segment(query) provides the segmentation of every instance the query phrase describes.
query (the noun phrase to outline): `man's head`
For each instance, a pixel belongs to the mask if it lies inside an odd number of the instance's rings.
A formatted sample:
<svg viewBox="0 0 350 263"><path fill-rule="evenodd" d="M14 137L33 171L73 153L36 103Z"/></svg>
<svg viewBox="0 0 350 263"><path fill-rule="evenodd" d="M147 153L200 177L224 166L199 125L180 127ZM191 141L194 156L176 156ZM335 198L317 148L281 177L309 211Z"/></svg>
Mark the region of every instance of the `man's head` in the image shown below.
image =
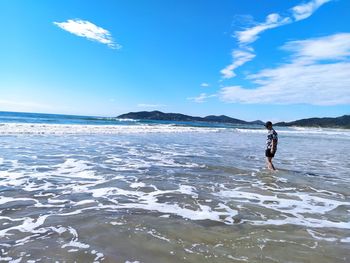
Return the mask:
<svg viewBox="0 0 350 263"><path fill-rule="evenodd" d="M268 130L272 129L272 122L271 121L267 121L264 126L267 128L265 129L270 129Z"/></svg>

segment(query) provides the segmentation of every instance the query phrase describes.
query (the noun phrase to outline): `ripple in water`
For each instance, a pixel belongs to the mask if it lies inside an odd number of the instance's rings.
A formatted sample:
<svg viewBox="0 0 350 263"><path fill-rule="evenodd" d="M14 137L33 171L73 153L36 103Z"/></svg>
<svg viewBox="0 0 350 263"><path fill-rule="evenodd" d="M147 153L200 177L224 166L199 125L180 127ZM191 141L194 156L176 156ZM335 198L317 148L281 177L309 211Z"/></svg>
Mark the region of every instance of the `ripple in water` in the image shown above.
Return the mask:
<svg viewBox="0 0 350 263"><path fill-rule="evenodd" d="M350 155L339 154L348 152L349 141L347 137L334 139L331 144L338 149L328 148L331 138L308 137L290 134L280 137L281 144L276 159L276 166L284 168L274 174L263 169L264 162L263 151L265 134L227 130L218 132L210 130L200 133L187 130L180 133L137 133L56 135L51 133L42 135L29 134L3 135L0 146L0 262L50 262L54 261L77 262L302 262L348 262L350 258L350 224L349 171Z"/></svg>

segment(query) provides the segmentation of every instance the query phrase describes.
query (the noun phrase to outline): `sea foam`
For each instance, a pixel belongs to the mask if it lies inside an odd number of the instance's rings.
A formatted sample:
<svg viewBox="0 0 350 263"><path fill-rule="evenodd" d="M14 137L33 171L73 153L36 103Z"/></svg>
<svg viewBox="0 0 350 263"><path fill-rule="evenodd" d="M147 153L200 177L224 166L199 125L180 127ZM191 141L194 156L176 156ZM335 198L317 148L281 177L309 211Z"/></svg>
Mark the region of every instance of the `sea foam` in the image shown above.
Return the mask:
<svg viewBox="0 0 350 263"><path fill-rule="evenodd" d="M0 125L0 134L4 135L19 134L116 134L125 133L129 134L138 133L177 133L198 132L202 133L213 132L218 132L224 130L224 128L193 127L189 126L181 126L161 124L155 125L82 125L76 124L72 125L60 124L39 124L17 123L6 123Z"/></svg>

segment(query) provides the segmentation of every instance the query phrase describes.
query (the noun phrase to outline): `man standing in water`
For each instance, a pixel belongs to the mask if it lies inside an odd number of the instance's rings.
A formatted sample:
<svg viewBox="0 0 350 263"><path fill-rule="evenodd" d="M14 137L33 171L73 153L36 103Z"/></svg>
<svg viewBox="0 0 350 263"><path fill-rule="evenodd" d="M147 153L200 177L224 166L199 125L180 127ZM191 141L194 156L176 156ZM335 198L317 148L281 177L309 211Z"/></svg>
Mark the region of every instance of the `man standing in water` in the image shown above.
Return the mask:
<svg viewBox="0 0 350 263"><path fill-rule="evenodd" d="M272 158L274 157L277 150L278 139L278 135L276 131L273 129L272 124L269 120L265 125L266 129L268 129L268 131L266 143L266 149L265 154L266 158L267 168L271 170L276 170L273 164L272 163Z"/></svg>

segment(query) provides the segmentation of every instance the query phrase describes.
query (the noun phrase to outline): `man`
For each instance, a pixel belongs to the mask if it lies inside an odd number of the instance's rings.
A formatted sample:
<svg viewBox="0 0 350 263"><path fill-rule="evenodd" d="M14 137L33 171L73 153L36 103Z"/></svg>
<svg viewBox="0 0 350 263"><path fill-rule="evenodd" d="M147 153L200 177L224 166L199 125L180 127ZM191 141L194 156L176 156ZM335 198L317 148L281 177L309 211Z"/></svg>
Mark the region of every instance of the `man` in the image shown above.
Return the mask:
<svg viewBox="0 0 350 263"><path fill-rule="evenodd" d="M265 154L266 158L267 168L274 171L275 170L276 170L273 164L272 163L272 158L274 157L277 150L278 139L278 135L276 131L273 129L272 124L269 120L268 122L266 122L265 126L268 131L266 143L266 149Z"/></svg>

